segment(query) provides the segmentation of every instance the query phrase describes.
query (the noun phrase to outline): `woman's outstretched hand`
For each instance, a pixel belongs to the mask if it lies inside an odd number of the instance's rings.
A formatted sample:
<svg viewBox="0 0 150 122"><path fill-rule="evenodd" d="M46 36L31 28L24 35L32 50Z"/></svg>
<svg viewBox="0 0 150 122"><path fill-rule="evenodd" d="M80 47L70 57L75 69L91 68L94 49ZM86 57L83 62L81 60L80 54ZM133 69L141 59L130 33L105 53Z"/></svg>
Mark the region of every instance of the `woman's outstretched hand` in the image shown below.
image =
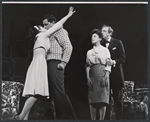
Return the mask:
<svg viewBox="0 0 150 122"><path fill-rule="evenodd" d="M68 17L69 15L69 17L73 15L76 11L75 12L74 7L70 6L72 7L69 7Z"/></svg>

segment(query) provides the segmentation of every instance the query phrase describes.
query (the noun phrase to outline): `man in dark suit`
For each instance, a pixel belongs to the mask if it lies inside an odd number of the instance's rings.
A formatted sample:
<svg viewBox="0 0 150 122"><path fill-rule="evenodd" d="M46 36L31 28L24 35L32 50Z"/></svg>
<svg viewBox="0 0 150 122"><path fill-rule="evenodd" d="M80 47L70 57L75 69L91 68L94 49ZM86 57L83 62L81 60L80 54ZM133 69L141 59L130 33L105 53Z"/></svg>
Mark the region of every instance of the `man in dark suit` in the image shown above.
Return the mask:
<svg viewBox="0 0 150 122"><path fill-rule="evenodd" d="M108 59L107 64L112 66L110 77L110 91L112 91L112 93L111 93L114 100L115 112L117 121L122 119L122 89L124 86L124 77L122 63L125 62L125 58L126 59L124 47L121 40L118 40L111 37L113 33L113 29L110 26L104 25L101 30L101 32L104 38L102 42L101 42L103 46L107 47L109 49L111 56L111 60L109 60ZM107 106L105 119L108 120L110 119L110 106L111 105ZM111 96L110 97L111 99Z"/></svg>

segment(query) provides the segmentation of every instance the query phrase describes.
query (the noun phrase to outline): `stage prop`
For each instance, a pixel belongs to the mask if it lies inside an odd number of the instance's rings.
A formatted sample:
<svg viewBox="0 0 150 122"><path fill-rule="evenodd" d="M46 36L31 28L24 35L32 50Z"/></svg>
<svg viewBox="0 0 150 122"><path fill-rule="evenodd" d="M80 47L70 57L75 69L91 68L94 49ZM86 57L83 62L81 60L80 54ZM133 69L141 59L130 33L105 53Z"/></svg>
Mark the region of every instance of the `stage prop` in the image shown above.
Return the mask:
<svg viewBox="0 0 150 122"><path fill-rule="evenodd" d="M123 90L123 116L122 120L147 120L148 118L148 88L138 88L134 89L134 82L132 81L125 81L125 86ZM19 82L9 81L2 81L2 113L1 120L12 120L14 115L17 114L19 114L21 112L24 105L24 103L26 99L25 97L22 97L23 86L25 86L23 84ZM47 99L42 98L38 99L32 108L29 115L29 120L52 120L56 119L56 117L61 115L60 111L57 111L58 115L56 115L55 108L54 108L50 105L54 103L48 99ZM111 119L115 119L115 110L113 102L113 98L112 100ZM56 104L56 108L58 107Z"/></svg>
<svg viewBox="0 0 150 122"><path fill-rule="evenodd" d="M19 108L20 94L21 90L22 92L23 84L19 82L9 81L2 81L1 84L1 94L2 102L1 106L2 110L2 114L1 119L4 120L11 120L13 116L19 112Z"/></svg>
<svg viewBox="0 0 150 122"><path fill-rule="evenodd" d="M144 120L148 119L148 88L140 88L134 89L134 82L132 81L125 81L125 86L123 90L123 121L124 119L127 120Z"/></svg>

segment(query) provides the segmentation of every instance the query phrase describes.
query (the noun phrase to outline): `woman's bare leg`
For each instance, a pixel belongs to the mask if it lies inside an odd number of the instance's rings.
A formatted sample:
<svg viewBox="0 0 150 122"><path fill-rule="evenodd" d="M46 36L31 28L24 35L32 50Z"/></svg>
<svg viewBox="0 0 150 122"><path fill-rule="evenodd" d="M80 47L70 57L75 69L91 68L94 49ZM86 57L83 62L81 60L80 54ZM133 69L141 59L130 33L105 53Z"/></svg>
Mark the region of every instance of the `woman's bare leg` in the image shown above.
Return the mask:
<svg viewBox="0 0 150 122"><path fill-rule="evenodd" d="M94 108L91 104L90 106L90 110L91 118L92 120L96 120L96 108Z"/></svg>
<svg viewBox="0 0 150 122"><path fill-rule="evenodd" d="M28 120L28 118L31 108L27 113L23 120Z"/></svg>
<svg viewBox="0 0 150 122"><path fill-rule="evenodd" d="M100 116L100 120L104 120L105 115L106 111L106 106L104 106L100 108L99 111Z"/></svg>
<svg viewBox="0 0 150 122"><path fill-rule="evenodd" d="M26 100L25 104L21 113L20 113L19 117L22 120L26 117L28 118L29 112L30 112L31 108L34 104L36 102L37 99L35 97L30 97ZM26 116L27 115L27 116Z"/></svg>

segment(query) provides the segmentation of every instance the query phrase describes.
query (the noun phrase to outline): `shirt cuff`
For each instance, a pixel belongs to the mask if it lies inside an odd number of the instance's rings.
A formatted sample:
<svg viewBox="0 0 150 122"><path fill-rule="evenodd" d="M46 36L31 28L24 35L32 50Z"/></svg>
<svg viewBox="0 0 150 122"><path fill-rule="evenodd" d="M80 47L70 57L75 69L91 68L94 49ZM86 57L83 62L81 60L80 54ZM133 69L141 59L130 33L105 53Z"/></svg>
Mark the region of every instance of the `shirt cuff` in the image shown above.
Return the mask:
<svg viewBox="0 0 150 122"><path fill-rule="evenodd" d="M61 62L63 62L67 64L69 61L66 59L62 59Z"/></svg>
<svg viewBox="0 0 150 122"><path fill-rule="evenodd" d="M111 66L106 65L108 66L105 67L105 70L110 72L111 74Z"/></svg>
<svg viewBox="0 0 150 122"><path fill-rule="evenodd" d="M116 61L114 59L113 61L113 67L117 66L116 65Z"/></svg>

